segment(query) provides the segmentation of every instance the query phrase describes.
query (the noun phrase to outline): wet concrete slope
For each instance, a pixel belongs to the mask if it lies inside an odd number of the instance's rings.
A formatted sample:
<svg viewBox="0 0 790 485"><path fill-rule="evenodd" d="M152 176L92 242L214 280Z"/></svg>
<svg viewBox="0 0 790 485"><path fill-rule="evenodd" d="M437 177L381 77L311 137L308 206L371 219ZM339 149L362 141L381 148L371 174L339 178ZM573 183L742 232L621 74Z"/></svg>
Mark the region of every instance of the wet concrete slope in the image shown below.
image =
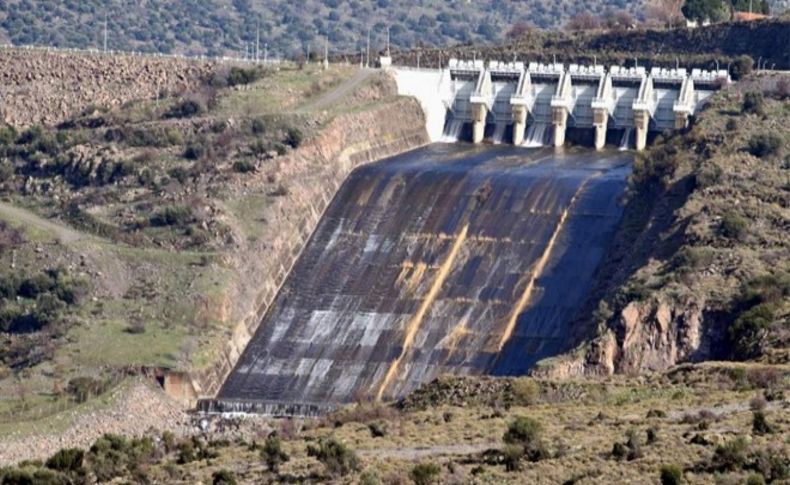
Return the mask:
<svg viewBox="0 0 790 485"><path fill-rule="evenodd" d="M581 303L622 213L618 205L629 169L630 155L621 153L555 154L553 150L437 144L355 170L338 192L268 314L215 401L202 405L213 410L253 410L274 413L313 413L360 398L397 398L439 374L521 374L542 357L553 355L567 348L570 322Z"/></svg>

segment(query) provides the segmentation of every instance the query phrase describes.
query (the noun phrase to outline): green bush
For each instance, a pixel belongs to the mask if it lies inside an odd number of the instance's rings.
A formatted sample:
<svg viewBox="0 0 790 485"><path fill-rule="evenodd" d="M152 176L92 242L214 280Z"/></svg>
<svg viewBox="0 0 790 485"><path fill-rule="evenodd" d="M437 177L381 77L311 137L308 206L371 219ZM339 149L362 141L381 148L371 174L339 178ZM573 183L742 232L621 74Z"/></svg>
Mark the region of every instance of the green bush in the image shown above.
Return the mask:
<svg viewBox="0 0 790 485"><path fill-rule="evenodd" d="M369 423L368 427L371 433L371 437L385 437L387 434L387 428L385 423L380 421L374 421L376 422Z"/></svg>
<svg viewBox="0 0 790 485"><path fill-rule="evenodd" d="M77 473L83 471L83 462L85 453L82 449L74 448L68 448L60 450L52 456L46 461L46 467L58 471L66 473Z"/></svg>
<svg viewBox="0 0 790 485"><path fill-rule="evenodd" d="M13 126L4 124L5 125L0 126L0 146L8 146L13 144L18 137L17 131Z"/></svg>
<svg viewBox="0 0 790 485"><path fill-rule="evenodd" d="M727 471L734 471L742 469L747 463L747 458L748 446L744 437L740 436L727 443L717 446L711 461L711 468L716 471L722 472Z"/></svg>
<svg viewBox="0 0 790 485"><path fill-rule="evenodd" d="M738 129L738 123L736 119L734 118L730 118L727 120L726 127L727 131L734 131Z"/></svg>
<svg viewBox="0 0 790 485"><path fill-rule="evenodd" d="M201 143L194 142L189 144L188 144L183 153L183 157L189 160L198 160L202 158L206 155L207 151L205 146Z"/></svg>
<svg viewBox="0 0 790 485"><path fill-rule="evenodd" d="M236 485L237 481L234 473L225 469L221 469L213 473L212 478L212 485Z"/></svg>
<svg viewBox="0 0 790 485"><path fill-rule="evenodd" d="M525 451L523 446L517 445L507 445L502 449L503 460L506 471L511 472L520 470L522 461L525 457Z"/></svg>
<svg viewBox="0 0 790 485"><path fill-rule="evenodd" d="M680 485L683 481L683 471L679 466L675 465L662 465L660 468L660 480L662 485Z"/></svg>
<svg viewBox="0 0 790 485"><path fill-rule="evenodd" d="M540 441L542 433L542 427L539 422L531 418L520 416L510 423L503 437L503 441L508 444L520 445L526 447L532 446Z"/></svg>
<svg viewBox="0 0 790 485"><path fill-rule="evenodd" d="M233 170L238 173L247 173L255 171L255 164L248 160L239 160L233 163Z"/></svg>
<svg viewBox="0 0 790 485"><path fill-rule="evenodd" d="M278 473L280 465L290 460L289 456L282 448L282 441L275 433L271 433L267 438L265 443L260 453L262 459L266 465L268 470L275 473Z"/></svg>
<svg viewBox="0 0 790 485"><path fill-rule="evenodd" d="M757 435L761 435L770 434L774 432L773 427L769 424L763 411L753 411L752 427L753 433Z"/></svg>
<svg viewBox="0 0 790 485"><path fill-rule="evenodd" d="M149 221L152 226L175 226L180 227L185 226L194 221L194 217L191 208L184 206L168 206L150 217Z"/></svg>
<svg viewBox="0 0 790 485"><path fill-rule="evenodd" d="M762 92L749 92L744 95L741 112L747 114L756 114L760 115L764 113L764 98Z"/></svg>
<svg viewBox="0 0 790 485"><path fill-rule="evenodd" d="M512 390L516 404L529 405L535 404L540 396L541 388L539 383L533 379L526 377L522 377L512 380Z"/></svg>
<svg viewBox="0 0 790 485"><path fill-rule="evenodd" d="M252 120L251 126L251 130L253 134L260 135L266 132L266 125L264 119L260 118L256 118Z"/></svg>
<svg viewBox="0 0 790 485"><path fill-rule="evenodd" d="M749 139L747 148L750 154L759 158L766 158L778 153L782 146L782 139L774 133L762 133L754 135Z"/></svg>
<svg viewBox="0 0 790 485"><path fill-rule="evenodd" d="M437 465L433 463L420 463L413 467L409 475L415 485L429 485L437 482L441 473L441 468Z"/></svg>
<svg viewBox="0 0 790 485"><path fill-rule="evenodd" d="M246 69L234 66L230 68L227 77L227 85L230 86L249 84L257 80L261 77L261 71L255 68Z"/></svg>
<svg viewBox="0 0 790 485"><path fill-rule="evenodd" d="M765 479L762 475L758 474L752 474L747 477L745 484L746 485L765 485Z"/></svg>
<svg viewBox="0 0 790 485"><path fill-rule="evenodd" d="M754 60L750 56L746 55L742 55L737 57L731 67L731 74L734 80L739 80L745 76L751 73L754 65Z"/></svg>
<svg viewBox="0 0 790 485"><path fill-rule="evenodd" d="M197 101L190 99L186 99L172 106L165 114L165 118L188 118L200 114L204 111L204 107Z"/></svg>
<svg viewBox="0 0 790 485"><path fill-rule="evenodd" d="M107 385L105 381L88 376L81 376L70 379L66 388L66 392L72 396L77 402L81 403L86 401L92 397L96 397L106 391Z"/></svg>
<svg viewBox="0 0 790 485"><path fill-rule="evenodd" d="M323 464L330 475L336 477L345 476L354 471L358 470L359 466L358 458L354 452L344 444L332 437L320 439L318 446L308 444L307 451L308 456L315 457Z"/></svg>
<svg viewBox="0 0 790 485"><path fill-rule="evenodd" d="M751 308L740 314L733 324L729 327L728 333L730 340L737 357L748 358L753 357L759 354L761 342L767 330L775 319L778 311L778 307L776 303L761 303Z"/></svg>
<svg viewBox="0 0 790 485"><path fill-rule="evenodd" d="M616 459L619 460L625 459L628 455L628 449L626 445L618 441L614 443L611 452L611 456Z"/></svg>
<svg viewBox="0 0 790 485"><path fill-rule="evenodd" d="M298 148L302 144L304 137L303 133L297 128L289 128L286 135L285 143L293 148Z"/></svg>
<svg viewBox="0 0 790 485"><path fill-rule="evenodd" d="M510 423L503 437L503 441L509 445L520 446L524 450L524 454L532 461L538 461L547 458L549 455L542 441L542 426L535 420L531 418L520 416Z"/></svg>
<svg viewBox="0 0 790 485"><path fill-rule="evenodd" d="M733 239L740 239L745 235L749 225L748 220L735 213L726 213L722 219L720 227L723 235L728 238Z"/></svg>

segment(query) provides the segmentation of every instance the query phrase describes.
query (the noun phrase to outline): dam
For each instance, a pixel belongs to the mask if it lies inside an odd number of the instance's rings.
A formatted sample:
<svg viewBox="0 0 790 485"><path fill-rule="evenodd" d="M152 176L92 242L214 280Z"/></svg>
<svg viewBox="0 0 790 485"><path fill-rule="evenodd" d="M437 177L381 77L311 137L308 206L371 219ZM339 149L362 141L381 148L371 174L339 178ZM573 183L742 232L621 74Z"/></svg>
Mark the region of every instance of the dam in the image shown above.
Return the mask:
<svg viewBox="0 0 790 485"><path fill-rule="evenodd" d="M456 143L435 144L357 168L346 180L330 204L273 303L215 399L200 400L198 409L209 412L257 412L274 415L316 415L360 399L397 399L438 375L522 375L539 360L573 347L573 323L619 223L632 154L615 150L579 151Z"/></svg>
<svg viewBox="0 0 790 485"><path fill-rule="evenodd" d="M447 67L442 69L390 68L397 79L399 94L416 97L428 115L428 130L433 140L464 139L477 144L487 139L496 144L508 141L515 145L538 146L549 144L559 147L565 145L568 130L590 130L595 149L603 149L609 132L618 131L627 140L633 132L635 149L645 149L649 134L684 129L710 96L731 81L727 70L713 70L653 67L649 70L640 66L626 67L612 66L607 69L601 65L586 66L577 64L507 62L451 59Z"/></svg>

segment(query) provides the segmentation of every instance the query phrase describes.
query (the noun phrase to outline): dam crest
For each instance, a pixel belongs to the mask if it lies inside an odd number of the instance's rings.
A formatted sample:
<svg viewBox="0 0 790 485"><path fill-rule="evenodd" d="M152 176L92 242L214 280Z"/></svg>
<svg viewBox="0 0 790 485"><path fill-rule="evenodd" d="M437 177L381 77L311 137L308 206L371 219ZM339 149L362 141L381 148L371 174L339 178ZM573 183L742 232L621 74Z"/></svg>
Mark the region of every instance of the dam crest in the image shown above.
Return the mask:
<svg viewBox="0 0 790 485"><path fill-rule="evenodd" d="M592 130L595 149L603 149L609 131L634 132L634 145L637 150L645 149L650 131L656 133L687 128L690 119L712 94L730 81L728 71L654 67L648 71L645 67L594 66L492 61L488 62L451 59L447 67L442 69L388 68L394 73L400 94L417 98L426 113L427 128L433 142L460 137L466 126L470 131L465 138L477 144L487 138L496 143L503 143L507 137L514 145L536 146L548 143L558 147L564 145L568 129Z"/></svg>

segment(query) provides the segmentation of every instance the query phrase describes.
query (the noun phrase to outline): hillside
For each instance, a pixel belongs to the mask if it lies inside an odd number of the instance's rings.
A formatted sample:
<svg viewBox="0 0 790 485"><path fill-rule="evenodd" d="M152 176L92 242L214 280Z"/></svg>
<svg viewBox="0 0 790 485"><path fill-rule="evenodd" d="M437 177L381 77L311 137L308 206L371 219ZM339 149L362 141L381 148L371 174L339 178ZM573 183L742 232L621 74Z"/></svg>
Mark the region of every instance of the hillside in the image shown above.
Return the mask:
<svg viewBox="0 0 790 485"><path fill-rule="evenodd" d="M784 17L754 22L724 22L694 29L655 29L651 28L608 32L546 32L532 31L513 39L494 45L463 45L439 48L412 49L400 50L392 54L395 65L420 65L434 67L452 57L464 59L517 59L526 61L578 63L633 66L635 61L644 66L673 67L678 64L687 68L699 67L707 69L726 68L739 56L747 55L756 61L765 61L767 68L790 69L790 50L784 47L790 40L790 18ZM779 39L788 40L783 43Z"/></svg>
<svg viewBox="0 0 790 485"><path fill-rule="evenodd" d="M627 2L623 0L581 0L506 2L491 0L472 2L462 0L413 2L409 0L324 0L252 2L248 0L181 0L170 2L139 2L130 0L65 2L50 0L2 0L0 4L0 42L83 48L102 48L104 17L108 18L108 49L154 52L244 56L246 44L254 45L259 24L261 51L267 43L273 56L291 56L306 52L309 43L313 52L323 51L324 35L328 37L334 51L357 52L364 47L368 28L372 28L372 49L383 48L386 36L385 31L389 24L392 44L399 47L433 46L472 42L490 42L501 40L515 22L526 22L539 28L559 28L572 16L582 12L602 14L608 9L628 11L637 16L641 2Z"/></svg>

